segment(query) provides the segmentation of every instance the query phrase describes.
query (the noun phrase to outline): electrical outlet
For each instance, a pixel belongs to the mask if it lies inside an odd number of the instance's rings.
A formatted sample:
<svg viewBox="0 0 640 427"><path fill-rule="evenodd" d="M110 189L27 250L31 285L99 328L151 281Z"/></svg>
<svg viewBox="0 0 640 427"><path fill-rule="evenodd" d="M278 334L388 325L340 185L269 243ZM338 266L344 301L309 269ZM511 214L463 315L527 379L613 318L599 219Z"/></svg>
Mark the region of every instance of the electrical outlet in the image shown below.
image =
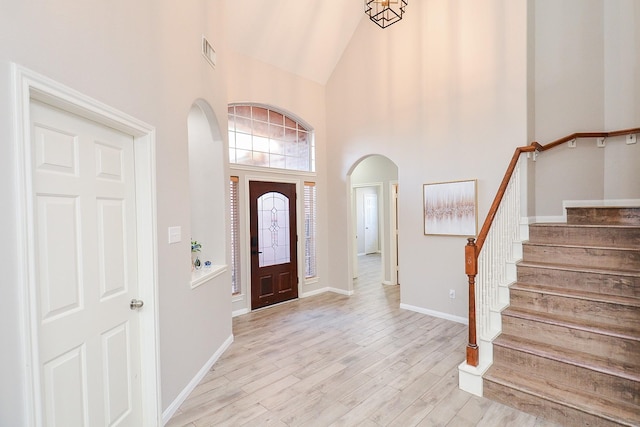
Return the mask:
<svg viewBox="0 0 640 427"><path fill-rule="evenodd" d="M454 289L450 289L449 292L449 298L454 299L455 299L456 295L455 296L455 291Z"/></svg>

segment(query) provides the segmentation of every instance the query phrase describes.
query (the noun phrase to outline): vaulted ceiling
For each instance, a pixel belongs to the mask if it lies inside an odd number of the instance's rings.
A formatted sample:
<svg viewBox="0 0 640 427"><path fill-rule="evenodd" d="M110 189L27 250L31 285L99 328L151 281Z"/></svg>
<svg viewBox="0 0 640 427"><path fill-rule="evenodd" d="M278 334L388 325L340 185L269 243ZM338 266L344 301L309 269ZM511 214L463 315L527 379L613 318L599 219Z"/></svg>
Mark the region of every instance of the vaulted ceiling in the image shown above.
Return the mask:
<svg viewBox="0 0 640 427"><path fill-rule="evenodd" d="M363 0L227 0L228 34L229 47L238 52L292 73L323 84L327 82L360 21L365 17Z"/></svg>

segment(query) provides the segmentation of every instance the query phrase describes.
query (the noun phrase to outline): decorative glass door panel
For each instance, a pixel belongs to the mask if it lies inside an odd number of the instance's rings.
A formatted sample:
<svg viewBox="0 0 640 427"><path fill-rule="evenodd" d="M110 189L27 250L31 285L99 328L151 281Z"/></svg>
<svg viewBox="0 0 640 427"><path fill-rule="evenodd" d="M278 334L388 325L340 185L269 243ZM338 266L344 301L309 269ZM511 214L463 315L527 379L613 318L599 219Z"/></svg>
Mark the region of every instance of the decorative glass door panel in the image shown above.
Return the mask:
<svg viewBox="0 0 640 427"><path fill-rule="evenodd" d="M265 267L278 264L289 263L291 259L290 253L289 198L282 194L277 192L269 192L259 197L257 201L259 242L258 248L259 254L259 267Z"/></svg>

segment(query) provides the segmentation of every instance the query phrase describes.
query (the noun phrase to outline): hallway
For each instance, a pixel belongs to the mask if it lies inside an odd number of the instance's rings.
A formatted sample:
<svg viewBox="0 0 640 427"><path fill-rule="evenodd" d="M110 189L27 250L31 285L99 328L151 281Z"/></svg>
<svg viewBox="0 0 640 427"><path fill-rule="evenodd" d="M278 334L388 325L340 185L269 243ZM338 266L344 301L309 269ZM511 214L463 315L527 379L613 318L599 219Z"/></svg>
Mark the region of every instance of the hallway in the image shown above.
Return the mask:
<svg viewBox="0 0 640 427"><path fill-rule="evenodd" d="M348 297L329 292L256 311L233 319L234 342L167 424L171 426L366 426L503 426L540 427L553 425L535 417L459 390L457 366L463 360L467 333L466 325L399 309L400 287L380 285L380 255L360 256L359 277L354 283L355 295Z"/></svg>

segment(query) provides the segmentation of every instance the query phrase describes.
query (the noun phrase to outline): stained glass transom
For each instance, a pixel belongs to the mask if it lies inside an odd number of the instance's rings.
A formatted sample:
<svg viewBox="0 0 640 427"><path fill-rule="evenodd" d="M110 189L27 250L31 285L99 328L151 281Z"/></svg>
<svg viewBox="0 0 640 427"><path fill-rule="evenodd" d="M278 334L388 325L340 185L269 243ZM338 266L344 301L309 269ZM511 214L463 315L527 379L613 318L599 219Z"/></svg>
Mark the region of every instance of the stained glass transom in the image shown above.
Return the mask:
<svg viewBox="0 0 640 427"><path fill-rule="evenodd" d="M258 232L259 262L259 267L265 267L273 265L282 264L290 262L289 198L280 193L274 192L270 192L261 196L257 199L258 221Z"/></svg>
<svg viewBox="0 0 640 427"><path fill-rule="evenodd" d="M261 106L236 104L228 106L229 163L292 170L315 172L315 149L312 132L297 121L279 112Z"/></svg>

